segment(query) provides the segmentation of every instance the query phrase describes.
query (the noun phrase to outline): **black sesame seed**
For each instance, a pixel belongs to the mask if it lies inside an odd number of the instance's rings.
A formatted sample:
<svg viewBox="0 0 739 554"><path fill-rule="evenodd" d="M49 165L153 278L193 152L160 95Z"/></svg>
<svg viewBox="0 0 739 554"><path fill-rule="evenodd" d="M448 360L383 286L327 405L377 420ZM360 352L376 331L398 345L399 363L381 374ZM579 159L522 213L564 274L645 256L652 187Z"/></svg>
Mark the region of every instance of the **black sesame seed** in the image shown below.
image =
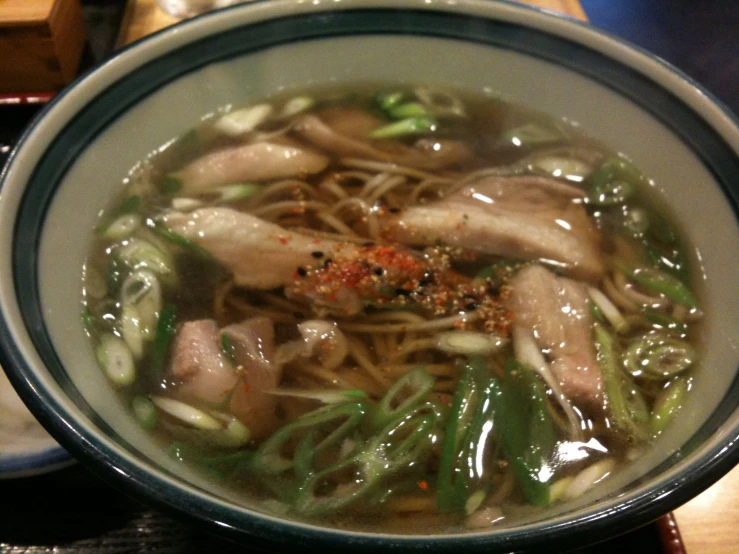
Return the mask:
<svg viewBox="0 0 739 554"><path fill-rule="evenodd" d="M381 267L378 266L373 269L373 273L378 276L382 276L384 273L384 269Z"/></svg>
<svg viewBox="0 0 739 554"><path fill-rule="evenodd" d="M302 278L303 277L307 276L307 271L305 268L301 267L300 266L297 270L298 276L299 274Z"/></svg>
<svg viewBox="0 0 739 554"><path fill-rule="evenodd" d="M324 262L324 268L326 268L330 265L329 264L333 263L333 260L331 258L327 258Z"/></svg>
<svg viewBox="0 0 739 554"><path fill-rule="evenodd" d="M305 317L305 315L301 312L295 311L297 312L293 312L293 316L298 319L304 319Z"/></svg>
<svg viewBox="0 0 739 554"><path fill-rule="evenodd" d="M372 247L376 245L376 243L371 241L363 243L362 242L361 246L366 247Z"/></svg>
<svg viewBox="0 0 739 554"><path fill-rule="evenodd" d="M390 207L388 211L391 213L398 213L401 211L400 208L394 207Z"/></svg>
<svg viewBox="0 0 739 554"><path fill-rule="evenodd" d="M399 288L395 291L397 295L403 296L407 296L411 294L411 293L412 292L402 288Z"/></svg>
<svg viewBox="0 0 739 554"><path fill-rule="evenodd" d="M313 256L313 257L319 259L323 257L324 255L324 253L320 251L315 251L310 254Z"/></svg>

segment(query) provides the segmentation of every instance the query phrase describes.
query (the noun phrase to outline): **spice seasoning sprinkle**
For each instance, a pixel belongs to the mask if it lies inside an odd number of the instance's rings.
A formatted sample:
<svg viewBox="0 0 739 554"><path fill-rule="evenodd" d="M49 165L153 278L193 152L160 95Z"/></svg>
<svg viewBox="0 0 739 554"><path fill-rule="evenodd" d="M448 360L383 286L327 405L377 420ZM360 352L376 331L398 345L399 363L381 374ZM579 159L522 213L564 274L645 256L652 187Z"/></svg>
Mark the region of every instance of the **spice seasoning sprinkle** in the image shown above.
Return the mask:
<svg viewBox="0 0 739 554"><path fill-rule="evenodd" d="M369 246L354 245L338 248L333 258L328 258L318 265L298 268L294 281L286 290L287 296L308 296L320 306L329 306L335 311L347 313L357 313L357 306L372 309L407 309L429 317L438 317L474 311L480 316L470 323L461 322L462 327L475 327L507 336L510 323L510 315L503 306L505 291L502 287L499 294L490 294L488 281L481 279L471 279L451 269L452 260L468 260L470 255L458 249L436 247L429 249L422 255L399 247L373 244Z"/></svg>

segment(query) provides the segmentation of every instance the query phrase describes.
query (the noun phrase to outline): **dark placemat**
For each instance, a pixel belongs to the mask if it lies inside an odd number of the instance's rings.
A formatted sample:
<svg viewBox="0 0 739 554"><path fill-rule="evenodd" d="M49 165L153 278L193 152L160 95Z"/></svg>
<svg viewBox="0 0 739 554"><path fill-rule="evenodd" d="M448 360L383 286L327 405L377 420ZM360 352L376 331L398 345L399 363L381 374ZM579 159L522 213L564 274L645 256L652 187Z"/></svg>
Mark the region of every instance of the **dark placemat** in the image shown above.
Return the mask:
<svg viewBox="0 0 739 554"><path fill-rule="evenodd" d="M108 485L79 464L50 474L0 482L0 554L118 554L131 553L198 554L214 552L221 554L255 554L260 551L215 537L132 500ZM597 545L573 551L578 554L621 554L628 552L658 553L675 551L666 549L658 525L652 524ZM604 537L591 537L595 542Z"/></svg>

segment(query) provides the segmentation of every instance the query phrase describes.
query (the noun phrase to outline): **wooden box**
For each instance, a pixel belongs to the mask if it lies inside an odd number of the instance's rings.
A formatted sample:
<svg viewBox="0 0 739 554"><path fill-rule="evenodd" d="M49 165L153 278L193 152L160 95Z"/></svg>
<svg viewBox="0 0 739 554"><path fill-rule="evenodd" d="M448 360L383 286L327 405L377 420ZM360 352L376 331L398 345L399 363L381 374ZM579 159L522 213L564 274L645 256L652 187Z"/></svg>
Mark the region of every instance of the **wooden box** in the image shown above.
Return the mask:
<svg viewBox="0 0 739 554"><path fill-rule="evenodd" d="M76 76L85 43L86 36L80 0L0 0L0 94L50 92L59 90Z"/></svg>

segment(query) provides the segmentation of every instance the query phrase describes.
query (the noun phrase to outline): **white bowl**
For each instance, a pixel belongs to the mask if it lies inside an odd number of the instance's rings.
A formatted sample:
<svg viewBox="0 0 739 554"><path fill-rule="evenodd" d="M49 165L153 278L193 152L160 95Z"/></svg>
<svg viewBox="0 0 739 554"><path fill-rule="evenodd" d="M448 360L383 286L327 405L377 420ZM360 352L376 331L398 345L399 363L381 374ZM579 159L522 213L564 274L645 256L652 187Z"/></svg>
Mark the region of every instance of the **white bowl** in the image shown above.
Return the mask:
<svg viewBox="0 0 739 554"><path fill-rule="evenodd" d="M554 545L573 546L624 531L660 516L708 487L739 461L739 294L739 228L737 221L739 170L739 129L733 116L704 90L664 62L577 21L509 3L472 0L370 0L362 2L281 0L243 5L199 17L159 33L123 51L59 95L25 133L3 176L0 200L1 359L26 402L57 439L75 455L123 489L235 539L370 550L383 547L422 551L458 548L488 552ZM87 338L79 324L81 269L96 218L131 167L165 142L194 126L200 116L227 104L241 105L283 89L355 81L404 81L455 86L495 94L575 122L615 150L625 152L650 176L699 256L695 278L705 284L699 297L707 315L702 365L686 405L649 454L594 494L550 511L546 518L512 527L459 535L397 536L340 531L284 520L259 513L229 492L178 466L132 421L96 366Z"/></svg>

